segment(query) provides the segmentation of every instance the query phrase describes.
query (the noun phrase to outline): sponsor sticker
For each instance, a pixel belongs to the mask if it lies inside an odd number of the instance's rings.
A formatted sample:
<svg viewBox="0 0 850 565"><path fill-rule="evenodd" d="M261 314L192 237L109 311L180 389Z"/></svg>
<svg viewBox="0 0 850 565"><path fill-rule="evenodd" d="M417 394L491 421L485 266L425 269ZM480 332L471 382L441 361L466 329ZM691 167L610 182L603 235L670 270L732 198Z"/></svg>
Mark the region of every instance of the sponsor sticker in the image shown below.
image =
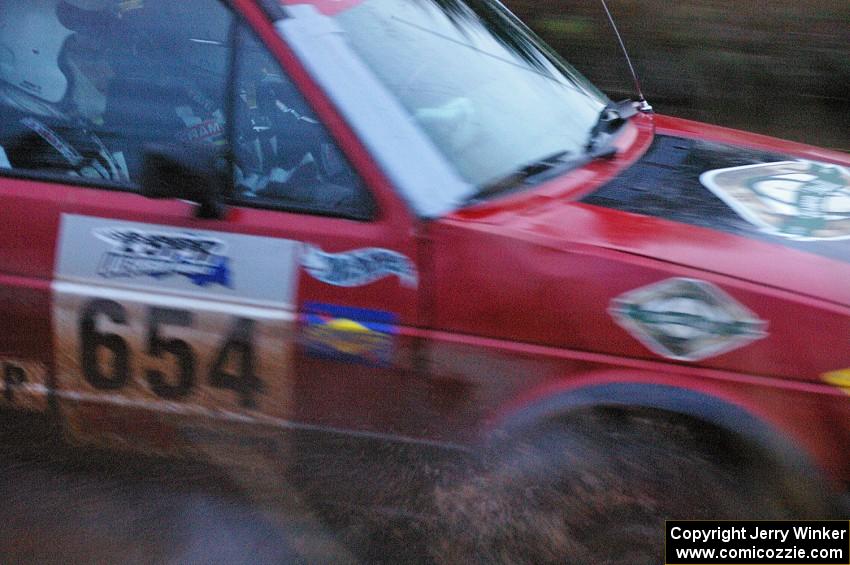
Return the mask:
<svg viewBox="0 0 850 565"><path fill-rule="evenodd" d="M183 276L193 284L202 287L216 284L232 289L231 275L225 242L215 238L188 233L148 231L135 228L107 227L92 230L96 237L110 244L111 249L103 254L97 273L103 278L121 278L150 277L157 279L173 276Z"/></svg>
<svg viewBox="0 0 850 565"><path fill-rule="evenodd" d="M700 175L700 181L744 219L768 233L797 240L830 240L850 238L850 169L841 166L808 161L783 161L712 170Z"/></svg>
<svg viewBox="0 0 850 565"><path fill-rule="evenodd" d="M393 313L317 303L306 303L302 323L301 342L306 351L315 356L371 366L389 366L392 361L397 318Z"/></svg>
<svg viewBox="0 0 850 565"><path fill-rule="evenodd" d="M704 281L686 278L672 278L627 292L612 300L609 311L613 319L650 350L669 359L688 361L696 361L730 351L767 336L767 322L761 319L714 284Z"/></svg>
<svg viewBox="0 0 850 565"><path fill-rule="evenodd" d="M821 379L825 382L841 389L846 394L850 395L850 368L837 370L828 372L821 375Z"/></svg>
<svg viewBox="0 0 850 565"><path fill-rule="evenodd" d="M307 245L302 262L305 269L313 278L331 285L345 287L363 286L388 276L397 276L403 285L413 287L417 285L418 278L415 267L408 257L395 251L381 248L365 248L339 253L328 253L313 245Z"/></svg>
<svg viewBox="0 0 850 565"><path fill-rule="evenodd" d="M300 268L303 244L299 241L165 225L65 214L62 218L59 237L55 273L58 280L89 285L226 301L230 303L286 309L294 313L295 288Z"/></svg>
<svg viewBox="0 0 850 565"><path fill-rule="evenodd" d="M177 134L177 140L184 143L208 143L215 144L219 142L223 142L223 137L225 133L224 125L216 119L209 119L197 124L189 127L185 130Z"/></svg>

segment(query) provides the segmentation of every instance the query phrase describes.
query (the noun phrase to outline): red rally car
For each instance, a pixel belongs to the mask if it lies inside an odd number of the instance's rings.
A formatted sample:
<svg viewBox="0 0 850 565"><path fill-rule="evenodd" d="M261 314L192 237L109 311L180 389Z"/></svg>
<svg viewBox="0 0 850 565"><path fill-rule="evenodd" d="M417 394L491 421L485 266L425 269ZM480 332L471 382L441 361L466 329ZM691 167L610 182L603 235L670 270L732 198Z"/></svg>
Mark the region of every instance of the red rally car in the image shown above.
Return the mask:
<svg viewBox="0 0 850 565"><path fill-rule="evenodd" d="M393 480L440 459L436 453L488 453L462 473L445 472L424 495L443 521L453 552L485 537L475 528L499 530L488 517L502 511L503 528L517 528L526 510L556 499L576 520L651 526L634 541L660 538L660 519L674 517L828 516L850 483L850 284L850 168L850 157L837 152L654 114L628 102L613 103L557 56L495 0L133 0L0 0L0 303L3 406L44 413L75 438L152 451L194 453L209 443L241 442L255 433L283 437L293 463L327 451L326 476L338 465L347 485ZM360 442L377 446L363 466L347 465ZM428 456L400 458L408 448Z"/></svg>

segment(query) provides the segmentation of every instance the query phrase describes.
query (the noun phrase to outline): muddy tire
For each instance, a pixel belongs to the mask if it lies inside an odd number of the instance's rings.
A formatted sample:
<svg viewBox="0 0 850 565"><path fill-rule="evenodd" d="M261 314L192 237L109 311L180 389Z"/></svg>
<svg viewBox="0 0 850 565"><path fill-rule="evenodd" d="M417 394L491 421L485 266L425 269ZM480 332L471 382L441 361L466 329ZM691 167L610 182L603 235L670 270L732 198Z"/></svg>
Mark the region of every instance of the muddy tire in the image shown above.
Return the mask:
<svg viewBox="0 0 850 565"><path fill-rule="evenodd" d="M492 450L480 469L471 469L436 489L435 498L438 518L430 546L432 559L440 563L586 563L633 564L662 562L664 519L777 519L825 517L823 503L814 491L808 491L804 481L794 480L763 462L768 460L744 444L711 430L652 414L594 412L544 427Z"/></svg>

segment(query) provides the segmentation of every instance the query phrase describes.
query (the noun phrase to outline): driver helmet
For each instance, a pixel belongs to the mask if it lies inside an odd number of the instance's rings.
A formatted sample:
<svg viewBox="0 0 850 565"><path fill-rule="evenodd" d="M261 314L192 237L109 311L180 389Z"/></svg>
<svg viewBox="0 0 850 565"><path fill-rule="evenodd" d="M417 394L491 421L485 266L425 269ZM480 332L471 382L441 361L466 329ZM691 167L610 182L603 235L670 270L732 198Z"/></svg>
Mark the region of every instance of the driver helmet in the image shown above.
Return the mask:
<svg viewBox="0 0 850 565"><path fill-rule="evenodd" d="M0 0L0 80L18 89L17 94L27 94L30 98L30 104L22 103L25 97L16 96L16 101L34 113L46 113L64 100L74 85L74 81L83 81L74 75L74 65L67 65L62 56L67 40L77 33L95 37L109 28L110 15L107 10L112 0Z"/></svg>

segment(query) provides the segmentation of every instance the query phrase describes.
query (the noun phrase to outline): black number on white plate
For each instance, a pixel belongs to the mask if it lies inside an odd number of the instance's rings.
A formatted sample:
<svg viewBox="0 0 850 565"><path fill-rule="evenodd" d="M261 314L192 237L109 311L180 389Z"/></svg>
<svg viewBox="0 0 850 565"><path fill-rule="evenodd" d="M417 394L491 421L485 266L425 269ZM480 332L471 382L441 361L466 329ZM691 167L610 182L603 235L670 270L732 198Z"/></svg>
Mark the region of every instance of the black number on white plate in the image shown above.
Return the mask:
<svg viewBox="0 0 850 565"><path fill-rule="evenodd" d="M104 315L116 324L127 324L126 310L116 301L102 299L95 299L85 304L79 325L81 349L81 363L84 378L93 386L100 389L113 390L122 388L129 379L129 349L125 340L119 335L112 333L100 333L96 327L96 319L98 315ZM112 368L110 374L104 374L98 362L98 351L101 347L111 352Z"/></svg>
<svg viewBox="0 0 850 565"><path fill-rule="evenodd" d="M115 390L123 388L130 378L130 349L125 339L116 334L97 331L97 317L102 314L115 324L127 325L127 312L118 302L102 299L93 299L84 306L79 326L81 364L84 377L93 387L104 390ZM190 395L195 385L196 356L191 346L184 340L164 336L162 330L167 326L191 328L194 320L190 311L155 307L151 307L148 312L147 355L159 359L168 354L176 360L177 373L174 377L165 375L163 371L152 369L146 370L146 377L151 390L159 397L170 400L181 400ZM245 318L237 318L229 334L215 355L208 379L210 386L237 392L242 407L251 408L256 406L255 395L263 391L263 383L255 373L254 334L255 321ZM99 348L104 348L111 353L111 372L103 371L98 360ZM236 372L228 372L227 368L231 361L236 362ZM11 395L7 378L6 395Z"/></svg>
<svg viewBox="0 0 850 565"><path fill-rule="evenodd" d="M195 375L195 357L191 348L185 341L174 338L162 338L159 332L160 325L169 325L183 327L191 327L193 321L191 312L155 307L149 309L148 326L147 352L151 357L160 358L166 353L172 354L177 361L179 375L176 384L169 384L161 371L152 369L146 370L146 376L152 390L159 397L173 400L182 399L190 393L194 385Z"/></svg>
<svg viewBox="0 0 850 565"><path fill-rule="evenodd" d="M255 394L263 392L263 385L261 381L254 373L254 350L253 346L254 320L239 317L235 322L230 334L216 356L209 377L210 386L236 391L239 395L241 406L248 408L256 407ZM232 356L237 358L238 369L236 374L225 372L225 368Z"/></svg>

